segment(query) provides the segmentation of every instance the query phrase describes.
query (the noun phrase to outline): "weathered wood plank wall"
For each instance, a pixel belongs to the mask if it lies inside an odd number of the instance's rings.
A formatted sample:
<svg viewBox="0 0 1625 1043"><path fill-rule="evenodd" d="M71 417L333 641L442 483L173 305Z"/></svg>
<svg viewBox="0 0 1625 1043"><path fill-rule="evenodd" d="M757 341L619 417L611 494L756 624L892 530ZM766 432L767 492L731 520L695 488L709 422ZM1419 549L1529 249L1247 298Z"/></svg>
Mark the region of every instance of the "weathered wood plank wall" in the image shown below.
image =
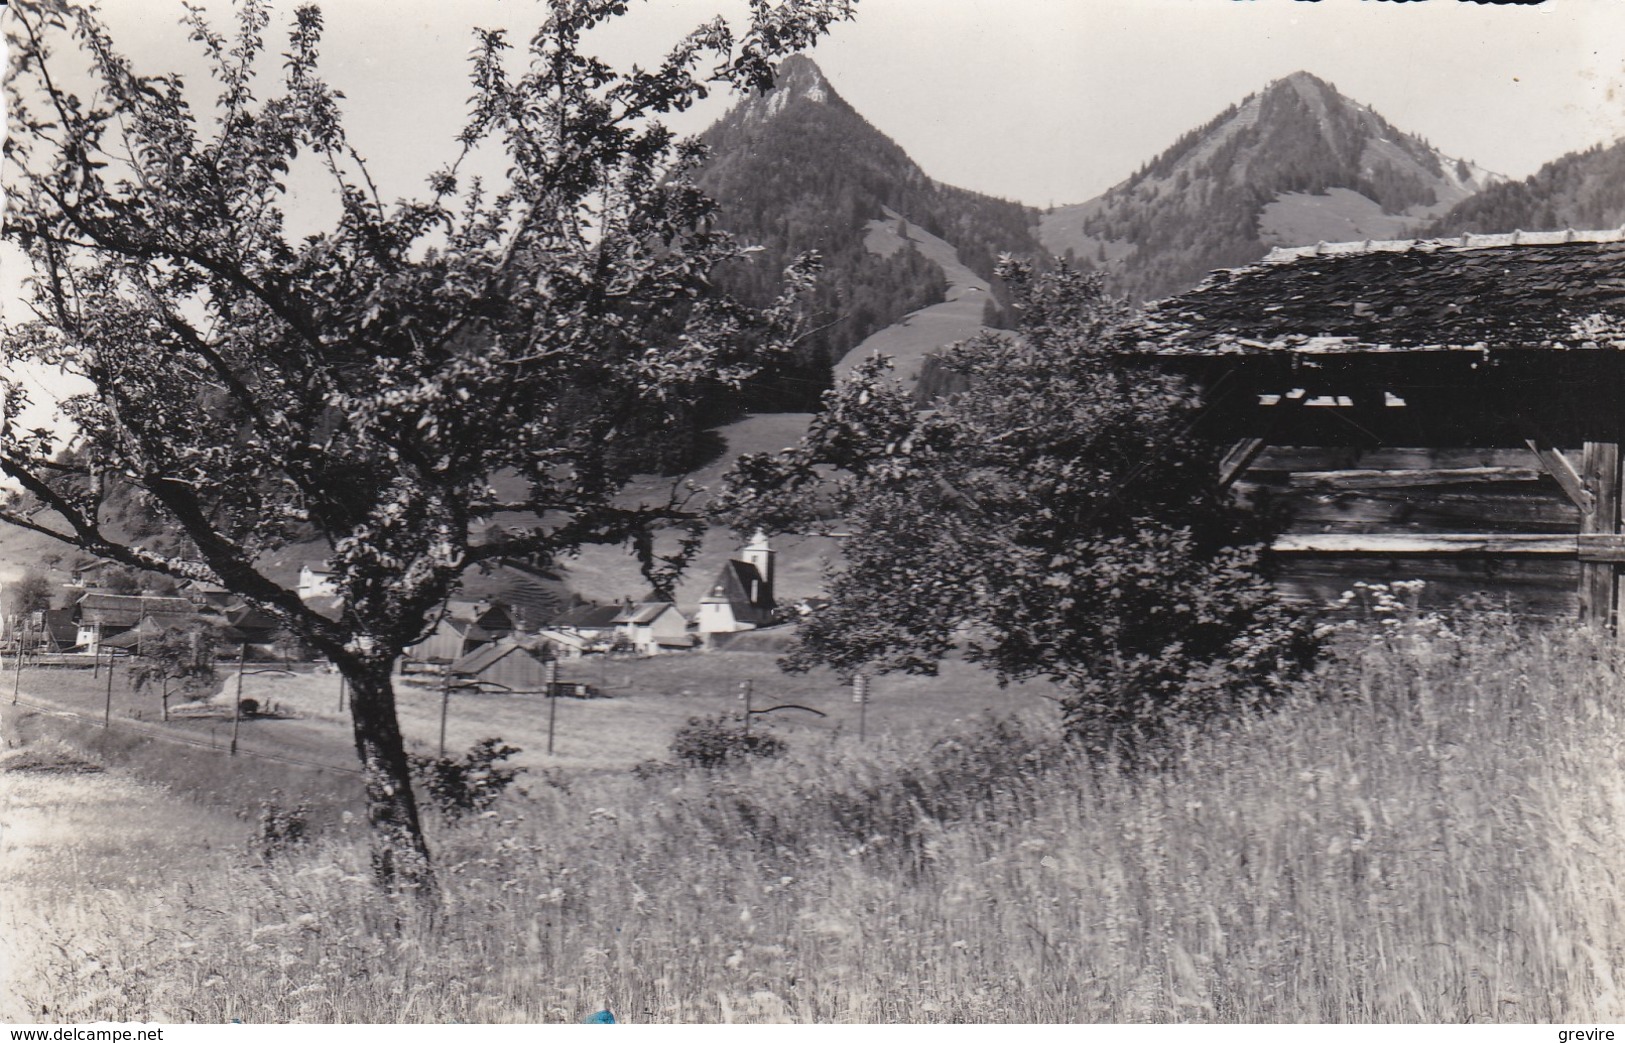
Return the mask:
<svg viewBox="0 0 1625 1043"><path fill-rule="evenodd" d="M1358 582L1424 579L1423 607L1439 607L1465 599L1525 614L1574 617L1578 612L1580 567L1572 549L1582 521L1578 507L1531 449L1385 449L1268 447L1259 452L1236 486L1236 493L1256 509L1277 513L1282 522L1281 552L1274 556L1278 585L1292 600L1325 607ZM1348 546L1398 546L1414 553L1339 552ZM1439 540L1439 534L1484 534L1483 545ZM1424 553L1438 543L1442 553Z"/></svg>

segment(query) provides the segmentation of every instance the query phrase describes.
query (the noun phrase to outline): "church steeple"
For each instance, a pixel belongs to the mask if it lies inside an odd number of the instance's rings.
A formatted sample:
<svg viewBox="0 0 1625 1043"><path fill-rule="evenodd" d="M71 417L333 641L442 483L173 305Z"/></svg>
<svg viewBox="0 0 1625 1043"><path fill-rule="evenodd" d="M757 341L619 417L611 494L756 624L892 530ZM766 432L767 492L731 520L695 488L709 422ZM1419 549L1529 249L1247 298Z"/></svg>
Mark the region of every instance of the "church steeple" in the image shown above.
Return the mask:
<svg viewBox="0 0 1625 1043"><path fill-rule="evenodd" d="M740 559L754 566L761 578L761 589L752 592L752 601L756 606L769 607L774 606L774 561L776 552L770 548L766 534L759 529L742 551Z"/></svg>

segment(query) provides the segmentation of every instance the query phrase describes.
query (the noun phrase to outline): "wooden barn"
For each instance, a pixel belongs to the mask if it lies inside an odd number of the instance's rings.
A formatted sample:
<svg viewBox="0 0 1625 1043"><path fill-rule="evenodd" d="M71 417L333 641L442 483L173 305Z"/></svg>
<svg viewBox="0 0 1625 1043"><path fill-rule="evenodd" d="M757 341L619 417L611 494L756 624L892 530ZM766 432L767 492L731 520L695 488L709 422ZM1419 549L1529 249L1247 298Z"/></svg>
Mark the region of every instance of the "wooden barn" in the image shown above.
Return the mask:
<svg viewBox="0 0 1625 1043"><path fill-rule="evenodd" d="M511 637L506 637L481 646L449 665L451 675L503 690L517 692L545 692L548 684L548 666L551 656L545 646L521 642Z"/></svg>
<svg viewBox="0 0 1625 1043"><path fill-rule="evenodd" d="M1275 252L1257 265L1215 273L1195 290L1148 307L1124 349L1142 362L1186 374L1202 388L1206 407L1197 424L1231 446L1220 475L1246 498L1282 508L1288 524L1273 546L1285 590L1305 600L1328 603L1355 581L1425 580L1430 599L1445 600L1473 594L1517 612L1615 621L1625 540L1621 532L1621 428L1625 405L1625 238L1620 231L1562 232L1326 245Z"/></svg>
<svg viewBox="0 0 1625 1043"><path fill-rule="evenodd" d="M192 601L178 597L138 595L120 595L92 592L82 596L74 606L75 619L78 629L76 645L91 655L99 653L103 641L134 630L145 624L148 632L154 633L191 622L198 615Z"/></svg>
<svg viewBox="0 0 1625 1043"><path fill-rule="evenodd" d="M453 662L483 646L513 634L516 628L511 615L504 605L461 601L452 601L428 637L405 651L405 659L424 664L444 664Z"/></svg>

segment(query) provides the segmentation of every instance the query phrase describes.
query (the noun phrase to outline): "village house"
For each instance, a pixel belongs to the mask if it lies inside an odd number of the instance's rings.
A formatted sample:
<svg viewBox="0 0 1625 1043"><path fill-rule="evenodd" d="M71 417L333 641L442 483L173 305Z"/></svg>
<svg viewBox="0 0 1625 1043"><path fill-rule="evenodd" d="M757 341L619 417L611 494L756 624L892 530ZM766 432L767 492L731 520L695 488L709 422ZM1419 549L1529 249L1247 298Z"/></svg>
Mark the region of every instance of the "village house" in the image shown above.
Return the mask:
<svg viewBox="0 0 1625 1043"><path fill-rule="evenodd" d="M187 598L137 595L120 595L91 592L81 597L74 607L74 617L78 630L75 643L87 654L98 655L105 640L133 631L139 636L154 634L189 622L198 617L195 606Z"/></svg>
<svg viewBox="0 0 1625 1043"><path fill-rule="evenodd" d="M217 644L223 647L247 648L249 657L271 658L276 654L276 643L288 634L275 617L264 611L238 602L222 609L214 634Z"/></svg>
<svg viewBox="0 0 1625 1043"><path fill-rule="evenodd" d="M67 652L76 645L78 638L78 627L74 620L75 609L71 607L60 609L36 610L17 619L15 630L7 639L18 641L24 649L36 652Z"/></svg>
<svg viewBox="0 0 1625 1043"><path fill-rule="evenodd" d="M320 598L330 598L337 597L338 593L333 581L333 572L322 565L306 563L301 569L298 584L298 593L301 600L310 601Z"/></svg>
<svg viewBox="0 0 1625 1043"><path fill-rule="evenodd" d="M544 645L508 636L487 643L460 658L448 667L451 675L479 684L514 692L541 692L546 690L549 679L549 662L554 658Z"/></svg>
<svg viewBox="0 0 1625 1043"><path fill-rule="evenodd" d="M481 647L514 634L516 627L509 610L501 604L455 600L450 602L433 631L427 638L405 650L406 659L425 664L446 664L459 660Z"/></svg>
<svg viewBox="0 0 1625 1043"><path fill-rule="evenodd" d="M558 616L544 632L555 632L580 641L584 652L607 652L613 647L618 627L618 619L623 609L622 605L584 605L575 607Z"/></svg>
<svg viewBox="0 0 1625 1043"><path fill-rule="evenodd" d="M555 658L580 658L596 648L594 642L576 633L544 628L537 635L538 640L546 644L549 654Z"/></svg>
<svg viewBox="0 0 1625 1043"><path fill-rule="evenodd" d="M777 620L774 592L774 561L776 552L770 549L766 535L758 532L737 557L726 562L706 595L701 599L697 619L697 629L702 640L708 643L710 635L739 632L769 625Z"/></svg>
<svg viewBox="0 0 1625 1043"><path fill-rule="evenodd" d="M687 619L671 602L644 602L636 605L628 600L614 620L616 626L615 645L627 647L644 656L691 649L694 644Z"/></svg>

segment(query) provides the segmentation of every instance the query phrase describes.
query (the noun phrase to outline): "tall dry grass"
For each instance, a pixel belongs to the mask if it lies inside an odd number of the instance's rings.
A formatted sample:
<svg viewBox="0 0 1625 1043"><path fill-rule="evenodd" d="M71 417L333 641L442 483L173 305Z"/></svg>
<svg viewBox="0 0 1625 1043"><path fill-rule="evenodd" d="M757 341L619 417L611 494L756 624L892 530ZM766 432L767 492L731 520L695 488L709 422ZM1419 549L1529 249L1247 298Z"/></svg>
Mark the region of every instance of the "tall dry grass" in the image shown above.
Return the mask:
<svg viewBox="0 0 1625 1043"><path fill-rule="evenodd" d="M1625 1020L1625 1000L1613 970L1625 964L1625 716L1618 649L1584 632L1522 629L1493 617L1462 631L1422 620L1344 633L1337 660L1279 711L1186 739L1172 769L1135 773L1096 769L1051 742L1051 721L993 724L946 746L825 744L716 775L688 772L536 779L489 817L435 831L447 909L432 925L372 891L359 834L335 828L310 848L192 878L182 870L162 888L74 895L77 936L62 949L120 966L123 977L87 972L71 959L43 961L27 986L29 1002L61 1010L94 986L105 991L75 1008L81 1017L202 1021L573 1021L605 1006L627 1021L1073 1021L1404 1022Z"/></svg>

